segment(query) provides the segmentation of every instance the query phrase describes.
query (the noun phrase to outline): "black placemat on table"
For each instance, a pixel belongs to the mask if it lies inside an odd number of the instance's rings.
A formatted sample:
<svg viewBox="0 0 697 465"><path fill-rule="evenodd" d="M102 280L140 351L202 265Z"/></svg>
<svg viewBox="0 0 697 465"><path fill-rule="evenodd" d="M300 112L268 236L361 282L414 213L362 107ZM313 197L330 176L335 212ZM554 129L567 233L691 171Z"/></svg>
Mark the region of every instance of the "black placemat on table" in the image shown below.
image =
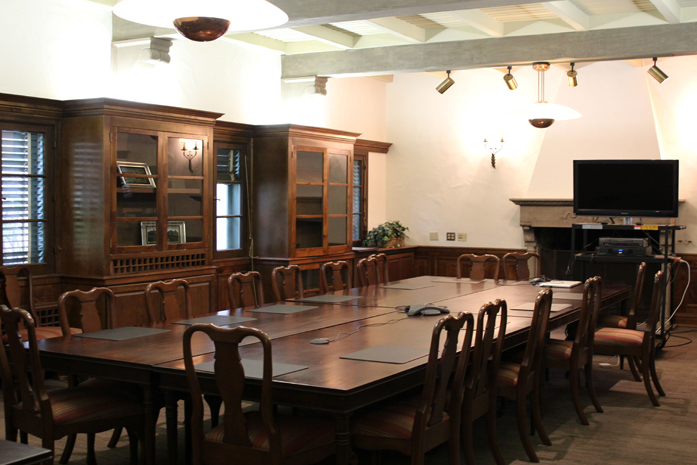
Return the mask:
<svg viewBox="0 0 697 465"><path fill-rule="evenodd" d="M209 316L183 320L172 322L175 324L191 325L199 323L208 324L214 324L219 326L236 324L239 323L256 320L256 318L234 316L230 315L213 315Z"/></svg>
<svg viewBox="0 0 697 465"><path fill-rule="evenodd" d="M88 338L105 340L120 341L137 338L149 336L172 331L168 329L163 329L140 327L132 327L128 326L126 327L117 328L86 333L75 334L74 337Z"/></svg>
<svg viewBox="0 0 697 465"><path fill-rule="evenodd" d="M301 299L295 299L295 301L300 302L307 302L330 303L337 303L361 299L363 298L363 296L341 295L325 294L327 295L319 295L310 297L306 297Z"/></svg>
<svg viewBox="0 0 697 465"><path fill-rule="evenodd" d="M423 357L428 355L430 349L390 345L379 345L341 356L340 359L346 359L384 363L401 364Z"/></svg>
<svg viewBox="0 0 697 465"><path fill-rule="evenodd" d="M316 306L293 305L279 304L264 307L256 308L248 312L266 313L281 314L291 314L305 311L320 308Z"/></svg>
<svg viewBox="0 0 697 465"><path fill-rule="evenodd" d="M245 373L245 377L249 378L262 379L263 377L263 360L256 360L242 359L241 362ZM273 361L272 364L272 376L275 377L284 375L290 373L303 370L308 368L308 366L282 363ZM214 373L214 361L212 361L195 365L196 370Z"/></svg>

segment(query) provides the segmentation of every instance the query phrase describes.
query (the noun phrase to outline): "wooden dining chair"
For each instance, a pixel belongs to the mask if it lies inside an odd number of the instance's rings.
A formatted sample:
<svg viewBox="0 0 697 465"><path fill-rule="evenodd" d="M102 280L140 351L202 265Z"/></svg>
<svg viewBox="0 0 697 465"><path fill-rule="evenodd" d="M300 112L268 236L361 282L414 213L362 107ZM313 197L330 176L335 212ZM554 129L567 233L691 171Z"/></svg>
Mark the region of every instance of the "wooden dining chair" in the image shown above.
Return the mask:
<svg viewBox="0 0 697 465"><path fill-rule="evenodd" d="M115 296L109 288L93 288L89 291L76 290L63 293L58 300L58 315L63 337L68 337L78 333L87 333L114 328L113 311L115 304ZM133 385L96 378L91 378L80 383L77 377L69 376L69 385L74 386L97 388L103 392L108 391L128 393L129 397L135 400L140 398L139 388ZM65 465L69 460L76 442L76 434L69 434L59 462ZM122 432L122 428L115 428L107 447L113 448L117 444ZM101 297L104 301L103 309L100 311L97 304ZM88 440L93 442L94 438Z"/></svg>
<svg viewBox="0 0 697 465"><path fill-rule="evenodd" d="M496 281L498 280L500 265L500 260L497 256L489 254L482 255L468 254L461 254L457 260L457 279L462 279L462 271L461 260L469 261L470 266L468 278L476 280L486 279L487 274ZM494 265L494 273L487 273L487 268L489 268ZM488 267L486 266L489 261L492 265Z"/></svg>
<svg viewBox="0 0 697 465"><path fill-rule="evenodd" d="M189 292L190 286L186 280L182 279L173 279L168 281L159 281L148 284L145 290L145 298L148 317L150 323L173 321L192 318L192 310L191 297ZM184 298L183 309L177 297L177 292L181 287L184 292ZM154 301L158 301L157 305Z"/></svg>
<svg viewBox="0 0 697 465"><path fill-rule="evenodd" d="M540 255L532 252L520 253L513 252L505 254L501 260L504 273L504 279L509 280L525 280L530 279L530 260L535 258L535 266L534 277L537 277L541 275L541 264Z"/></svg>
<svg viewBox="0 0 697 465"><path fill-rule="evenodd" d="M593 355L594 337L600 306L602 290L602 281L600 277L588 278L584 285L579 321L577 329L573 340L560 340L552 339L548 342L545 360L545 367L561 369L569 373L570 388L575 409L580 420L583 425L589 425L589 421L583 410L580 399L579 386L580 382L579 371L584 369L585 383L590 398L597 412L604 413L596 394L593 378Z"/></svg>
<svg viewBox="0 0 697 465"><path fill-rule="evenodd" d="M44 371L41 365L33 317L25 309L12 309L0 304L0 319L7 330L9 347L9 360L5 350L0 350L0 371L2 378L6 439L16 441L18 432L40 437L42 447L54 451L55 441L68 435L88 433L87 464L96 465L94 450L94 433L111 430L123 426L128 432L130 441L131 463L136 465L138 458L138 438L144 438L144 409L142 403L116 393L81 386L47 391L44 381ZM26 339L19 336L20 325L27 330ZM44 463L53 464L53 458ZM25 340L28 344L28 350L24 344Z"/></svg>
<svg viewBox="0 0 697 465"><path fill-rule="evenodd" d="M378 266L378 261L373 255L358 261L357 266L357 271L360 287L365 287L371 285L375 285L382 284Z"/></svg>
<svg viewBox="0 0 697 465"><path fill-rule="evenodd" d="M380 280L380 284L385 284L389 283L389 271L388 258L385 253L380 253L371 255L377 260L378 273Z"/></svg>
<svg viewBox="0 0 697 465"><path fill-rule="evenodd" d="M351 425L351 443L356 448L376 451L386 449L395 450L411 457L412 465L423 464L425 452L448 441L449 464L459 465L460 423L464 391L463 387L469 356L474 323L474 319L471 313L460 313L456 316L449 315L439 321L433 329L423 391L420 396L390 403L385 406L355 417ZM462 345L458 347L458 338L463 327L465 330ZM443 331L446 335L444 345L440 342Z"/></svg>
<svg viewBox="0 0 697 465"><path fill-rule="evenodd" d="M651 384L652 379L659 396L666 396L660 384L655 367L655 337L664 291L664 276L663 271L658 271L654 277L652 298L648 319L643 330L619 328L602 328L595 333L594 350L596 354L625 356L640 360L640 367L646 390L653 405L661 406Z"/></svg>
<svg viewBox="0 0 697 465"><path fill-rule="evenodd" d="M504 465L496 432L496 421L497 377L507 322L507 305L504 299L482 305L477 318L476 332L474 336L472 362L465 383L462 413L462 441L466 463L471 465L475 463L474 454L473 427L476 420L486 414L487 432L492 452L497 465Z"/></svg>
<svg viewBox="0 0 697 465"><path fill-rule="evenodd" d="M287 299L296 298L303 299L304 293L301 269L296 265L290 265L286 267L277 267L272 270L272 288L276 302L281 302Z"/></svg>
<svg viewBox="0 0 697 465"><path fill-rule="evenodd" d="M230 309L234 309L253 306L257 308L264 305L264 297L261 274L255 271L244 273L239 272L231 274L227 280L227 287Z"/></svg>
<svg viewBox="0 0 697 465"><path fill-rule="evenodd" d="M338 261L336 262L330 262L322 264L320 268L319 285L321 294L325 294L331 291L339 291L352 288L352 283L351 270L348 261Z"/></svg>
<svg viewBox="0 0 697 465"><path fill-rule="evenodd" d="M528 433L526 416L527 412L526 401L529 396L530 400L533 423L544 445L552 445L542 422L540 402L542 379L542 366L545 341L552 300L552 292L550 288L540 292L536 299L530 328L521 363L507 362L502 362L499 368L497 380L497 394L502 397L516 401L517 410L517 423L520 437L527 454L531 462L539 462Z"/></svg>
<svg viewBox="0 0 697 465"><path fill-rule="evenodd" d="M306 416L300 417L274 413L272 394L272 344L268 336L261 330L240 326L233 328L220 328L213 325L195 324L186 329L183 338L183 348L186 374L192 401L192 444L194 465L220 465L233 462L237 465L288 464L298 465L315 463L335 453L335 422L329 419ZM193 359L191 340L195 333L205 333L215 345L215 383L225 405L222 423L208 431L204 431L202 392ZM258 339L263 349L263 362L259 410L243 413L241 406L246 380L238 345L248 337Z"/></svg>
<svg viewBox="0 0 697 465"><path fill-rule="evenodd" d="M26 266L18 265L16 266L0 266L0 304L3 304L10 308L23 308L27 310L33 318L36 325L34 329L37 340L61 336L61 328L58 326L40 326L40 320L35 308L32 273L30 268ZM21 328L19 333L26 336L26 329ZM2 339L3 343L7 343L7 335L2 335Z"/></svg>

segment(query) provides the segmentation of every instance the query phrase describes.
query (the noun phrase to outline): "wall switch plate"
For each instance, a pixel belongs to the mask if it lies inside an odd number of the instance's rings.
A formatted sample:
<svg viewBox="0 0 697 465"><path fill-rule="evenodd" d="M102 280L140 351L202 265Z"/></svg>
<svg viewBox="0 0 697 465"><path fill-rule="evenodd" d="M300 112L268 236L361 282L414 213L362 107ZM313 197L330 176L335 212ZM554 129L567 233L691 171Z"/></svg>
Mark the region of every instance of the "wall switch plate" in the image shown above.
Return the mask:
<svg viewBox="0 0 697 465"><path fill-rule="evenodd" d="M455 233L453 232L447 232L446 235L446 240L449 241L455 241Z"/></svg>
<svg viewBox="0 0 697 465"><path fill-rule="evenodd" d="M430 232L429 237L431 242L432 241L438 241L439 239L439 233L437 232Z"/></svg>
<svg viewBox="0 0 697 465"><path fill-rule="evenodd" d="M466 242L467 240L467 233L458 233L457 236L457 240L462 242Z"/></svg>

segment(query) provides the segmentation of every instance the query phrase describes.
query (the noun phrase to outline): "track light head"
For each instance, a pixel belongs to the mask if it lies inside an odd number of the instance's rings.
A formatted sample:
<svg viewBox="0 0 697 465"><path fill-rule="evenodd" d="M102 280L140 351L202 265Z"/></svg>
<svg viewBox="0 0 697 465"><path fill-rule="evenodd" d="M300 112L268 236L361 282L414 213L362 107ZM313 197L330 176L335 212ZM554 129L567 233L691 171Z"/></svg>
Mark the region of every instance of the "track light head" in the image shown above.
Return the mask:
<svg viewBox="0 0 697 465"><path fill-rule="evenodd" d="M658 68L656 64L657 62L657 57L653 57L654 64L650 69L649 67L648 73L660 84L667 80L669 76L662 71L662 70Z"/></svg>
<svg viewBox="0 0 697 465"><path fill-rule="evenodd" d="M574 87L578 86L578 76L577 78L578 73L574 70L574 67L575 63L571 63L571 70L567 73L568 83L570 87Z"/></svg>
<svg viewBox="0 0 697 465"><path fill-rule="evenodd" d="M448 90L455 82L454 80L450 78L450 75L451 71L447 69L447 78L436 87L436 90L441 94L442 94Z"/></svg>
<svg viewBox="0 0 697 465"><path fill-rule="evenodd" d="M513 90L517 89L518 85L514 77L511 73L512 66L508 66L508 72L503 78L506 84L510 90Z"/></svg>

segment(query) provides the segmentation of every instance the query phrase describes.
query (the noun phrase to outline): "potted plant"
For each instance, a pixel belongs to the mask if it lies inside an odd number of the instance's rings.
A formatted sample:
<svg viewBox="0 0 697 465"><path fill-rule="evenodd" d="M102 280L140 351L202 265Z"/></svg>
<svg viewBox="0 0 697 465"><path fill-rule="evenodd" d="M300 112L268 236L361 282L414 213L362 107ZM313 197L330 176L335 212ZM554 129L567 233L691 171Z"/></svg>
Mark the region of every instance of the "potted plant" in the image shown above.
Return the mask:
<svg viewBox="0 0 697 465"><path fill-rule="evenodd" d="M398 221L394 221L392 222L386 222L377 226L370 231L363 242L363 246L368 247L374 247L387 248L400 247L404 246L405 239L407 236L405 232L409 229L404 226Z"/></svg>

